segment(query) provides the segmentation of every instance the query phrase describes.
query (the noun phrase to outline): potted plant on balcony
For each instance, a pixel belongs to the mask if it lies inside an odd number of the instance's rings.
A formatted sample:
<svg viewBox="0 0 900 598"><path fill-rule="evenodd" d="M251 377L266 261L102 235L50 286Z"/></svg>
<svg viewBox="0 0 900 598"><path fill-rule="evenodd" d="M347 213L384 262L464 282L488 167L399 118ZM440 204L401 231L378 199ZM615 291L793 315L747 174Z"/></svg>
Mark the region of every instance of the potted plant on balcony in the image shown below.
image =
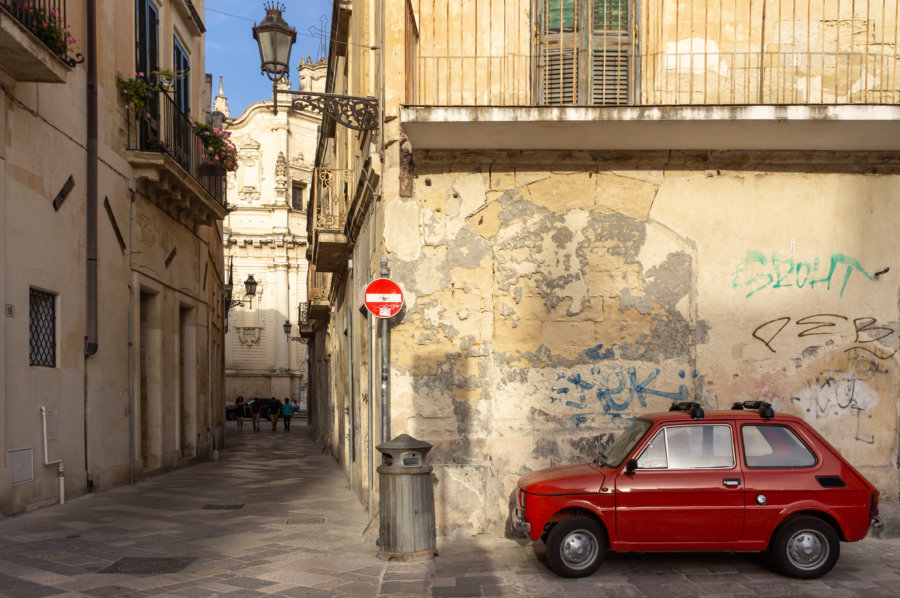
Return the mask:
<svg viewBox="0 0 900 598"><path fill-rule="evenodd" d="M55 8L46 9L29 2L19 2L8 7L17 17L21 21L57 56L65 56L69 45L76 43L76 39L71 35L67 25L63 25Z"/></svg>
<svg viewBox="0 0 900 598"><path fill-rule="evenodd" d="M203 144L203 165L207 167L203 169L210 174L221 174L221 171L234 171L237 167L237 150L234 144L230 139L230 133L211 125L193 121L192 125L195 132Z"/></svg>
<svg viewBox="0 0 900 598"><path fill-rule="evenodd" d="M120 68L117 72L117 87L120 92L120 97L127 107L133 110L136 115L143 115L148 119L150 116L146 109L151 88L145 77L143 72L133 72L131 76L125 76Z"/></svg>
<svg viewBox="0 0 900 598"><path fill-rule="evenodd" d="M175 73L172 69L164 68L159 68L151 72L157 88L165 93L174 87L176 77Z"/></svg>

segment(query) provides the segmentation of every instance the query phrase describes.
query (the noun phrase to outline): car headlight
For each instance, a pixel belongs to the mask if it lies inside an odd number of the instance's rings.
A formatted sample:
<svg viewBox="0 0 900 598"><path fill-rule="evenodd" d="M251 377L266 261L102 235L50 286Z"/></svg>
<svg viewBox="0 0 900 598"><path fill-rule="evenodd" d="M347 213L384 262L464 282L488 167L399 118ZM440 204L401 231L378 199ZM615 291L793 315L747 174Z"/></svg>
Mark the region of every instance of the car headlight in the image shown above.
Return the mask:
<svg viewBox="0 0 900 598"><path fill-rule="evenodd" d="M526 494L522 489L518 489L518 504L520 508L524 510L525 509L526 499Z"/></svg>

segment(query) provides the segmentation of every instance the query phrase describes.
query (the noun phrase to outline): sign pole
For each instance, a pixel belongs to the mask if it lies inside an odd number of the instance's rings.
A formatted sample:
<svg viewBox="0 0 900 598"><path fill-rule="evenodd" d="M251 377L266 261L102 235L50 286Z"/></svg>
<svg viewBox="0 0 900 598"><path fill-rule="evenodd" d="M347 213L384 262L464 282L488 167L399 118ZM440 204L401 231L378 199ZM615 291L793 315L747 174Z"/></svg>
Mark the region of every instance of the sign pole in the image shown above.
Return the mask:
<svg viewBox="0 0 900 598"><path fill-rule="evenodd" d="M390 388L390 331L386 317L382 322L382 364L381 368L382 384L382 442L386 442L391 439ZM382 278L387 278L390 272L388 266L388 260L387 256L383 254L380 261Z"/></svg>

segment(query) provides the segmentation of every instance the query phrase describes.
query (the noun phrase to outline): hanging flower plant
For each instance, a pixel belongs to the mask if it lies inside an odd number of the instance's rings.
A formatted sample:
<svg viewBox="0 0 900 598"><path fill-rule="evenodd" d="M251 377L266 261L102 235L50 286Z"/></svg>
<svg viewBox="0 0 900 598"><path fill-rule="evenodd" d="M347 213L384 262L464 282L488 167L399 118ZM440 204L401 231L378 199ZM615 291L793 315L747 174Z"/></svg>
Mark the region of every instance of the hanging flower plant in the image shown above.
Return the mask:
<svg viewBox="0 0 900 598"><path fill-rule="evenodd" d="M204 146L204 161L208 164L221 166L227 171L233 171L237 169L237 150L230 138L230 133L218 128L194 120L192 124L195 132L201 140Z"/></svg>
<svg viewBox="0 0 900 598"><path fill-rule="evenodd" d="M134 110L135 114L145 115L148 119L150 115L146 110L149 95L151 88L145 77L143 72L135 72L129 77L125 77L121 70L117 70L117 87L119 90L120 97L127 106Z"/></svg>
<svg viewBox="0 0 900 598"><path fill-rule="evenodd" d="M151 74L159 90L168 91L173 87L176 77L175 73L172 69L164 68L160 68L152 71Z"/></svg>

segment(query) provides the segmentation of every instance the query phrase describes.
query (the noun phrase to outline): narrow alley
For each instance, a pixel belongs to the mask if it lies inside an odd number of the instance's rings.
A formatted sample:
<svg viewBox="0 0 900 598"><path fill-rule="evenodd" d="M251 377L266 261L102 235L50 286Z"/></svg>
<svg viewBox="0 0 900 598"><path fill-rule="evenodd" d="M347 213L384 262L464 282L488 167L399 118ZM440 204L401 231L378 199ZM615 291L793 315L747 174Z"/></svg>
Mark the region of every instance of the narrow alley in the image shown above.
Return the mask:
<svg viewBox="0 0 900 598"><path fill-rule="evenodd" d="M310 439L305 426L297 423L289 433L266 429L254 433L248 421L240 431L234 422L227 422L227 446L218 462L207 462L127 486L87 496L20 516L0 519L0 595L19 598L46 596L285 596L324 597L583 596L815 596L895 596L900 579L900 539L871 539L844 546L836 569L824 579L806 582L784 578L766 568L759 557L740 555L612 555L594 576L578 580L559 579L542 564L540 547L505 538L438 539L439 557L419 563L384 562L376 557L377 520L371 527L367 512L357 501L335 461Z"/></svg>

